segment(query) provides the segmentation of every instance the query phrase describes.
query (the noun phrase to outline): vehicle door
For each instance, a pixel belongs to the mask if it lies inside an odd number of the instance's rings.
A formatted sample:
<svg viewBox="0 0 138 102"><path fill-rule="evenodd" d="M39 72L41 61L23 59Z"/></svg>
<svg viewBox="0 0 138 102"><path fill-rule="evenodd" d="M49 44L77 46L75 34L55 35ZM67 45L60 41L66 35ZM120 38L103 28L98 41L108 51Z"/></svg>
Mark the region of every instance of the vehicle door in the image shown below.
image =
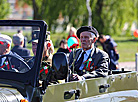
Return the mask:
<svg viewBox="0 0 138 102"><path fill-rule="evenodd" d="M68 82L68 83L63 83L63 84L54 84L54 85L50 85L47 87L47 89L46 89L46 93L44 94L44 96L43 96L43 100L45 102L47 101L47 102L64 102L64 101L74 100L75 99L75 94L72 94L74 90L76 90L77 89L77 82ZM65 93L70 91L71 92L72 91L72 93L67 93L69 95L70 94L71 95L72 94L72 96L69 99L66 99L66 97L67 95L65 95Z"/></svg>
<svg viewBox="0 0 138 102"><path fill-rule="evenodd" d="M109 92L110 98L111 96L114 101L115 102L123 102L121 101L125 102L123 101L127 102L125 101L130 102L138 102L138 93L137 86L138 88L137 81L137 73L135 72L126 72L128 73L123 73L113 74L110 79L111 80L110 82L110 86L108 90Z"/></svg>
<svg viewBox="0 0 138 102"><path fill-rule="evenodd" d="M98 78L88 79L84 81L81 81L77 83L77 89L80 90L80 96L78 100L82 101L83 102L83 101L92 102L113 102L113 101L108 93L108 89L110 86L110 77L106 76L108 77L104 77L104 78L102 77Z"/></svg>

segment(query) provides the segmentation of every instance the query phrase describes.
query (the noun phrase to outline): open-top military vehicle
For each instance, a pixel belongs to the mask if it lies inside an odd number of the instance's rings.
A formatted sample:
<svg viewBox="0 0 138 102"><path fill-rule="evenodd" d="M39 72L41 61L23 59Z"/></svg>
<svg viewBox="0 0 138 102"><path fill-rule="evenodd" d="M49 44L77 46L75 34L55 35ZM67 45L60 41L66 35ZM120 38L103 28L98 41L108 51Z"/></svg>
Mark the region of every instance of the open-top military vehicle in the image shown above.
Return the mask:
<svg viewBox="0 0 138 102"><path fill-rule="evenodd" d="M57 53L53 55L52 64L52 73L49 73L45 80L42 80L42 84L40 86L39 81L39 72L41 64L43 50L44 42L45 38L47 37L46 32L47 28L47 24L43 21L23 20L0 20L0 30L1 34L2 32L6 34L6 32L10 33L14 32L14 28L16 31L18 27L23 27L24 30L26 30L26 33L31 33L31 29L34 27L39 27L40 32L39 37L39 41L38 41L36 57L35 58L33 67L29 68L31 67L27 64L28 59L32 58L30 57L24 57L25 60L16 57L11 55L6 55L0 56L0 59L5 58L10 62L7 63L12 63L7 59L14 58L15 61L16 59L16 63L19 63L21 68L21 64L23 69L27 69L26 71L18 70L20 71L6 70L0 70L0 102L27 102L27 100L30 102L40 102L38 101L47 102L61 102L68 101L95 102L137 102L138 100L138 79L137 72L133 71L124 71L123 69L120 71L114 71L110 72L108 76L106 77L93 78L80 81L76 81L68 82L66 79L66 82L62 83L58 83L48 84L50 79L49 77L53 75L53 72L56 79L57 80L64 81L67 77L69 73L68 72L68 61L66 55L62 53ZM7 32L10 28L12 31ZM10 68L12 67L10 64Z"/></svg>

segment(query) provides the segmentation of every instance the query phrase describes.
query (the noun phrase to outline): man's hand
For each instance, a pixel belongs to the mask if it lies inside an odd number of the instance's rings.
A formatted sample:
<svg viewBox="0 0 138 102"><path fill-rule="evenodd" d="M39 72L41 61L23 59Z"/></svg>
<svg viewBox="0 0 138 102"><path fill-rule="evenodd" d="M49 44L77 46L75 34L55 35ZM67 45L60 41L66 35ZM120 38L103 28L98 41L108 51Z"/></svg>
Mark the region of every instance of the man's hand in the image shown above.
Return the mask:
<svg viewBox="0 0 138 102"><path fill-rule="evenodd" d="M119 65L117 64L116 66L116 70L119 70Z"/></svg>
<svg viewBox="0 0 138 102"><path fill-rule="evenodd" d="M83 78L77 74L71 74L70 79L70 81L79 81L83 80Z"/></svg>

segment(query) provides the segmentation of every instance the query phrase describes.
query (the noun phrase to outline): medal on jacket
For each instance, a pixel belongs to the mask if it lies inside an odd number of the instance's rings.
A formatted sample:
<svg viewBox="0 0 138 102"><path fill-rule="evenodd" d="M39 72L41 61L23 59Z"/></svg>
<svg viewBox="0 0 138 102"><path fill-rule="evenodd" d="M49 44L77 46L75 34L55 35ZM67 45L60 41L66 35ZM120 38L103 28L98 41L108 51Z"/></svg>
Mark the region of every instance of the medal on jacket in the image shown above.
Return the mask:
<svg viewBox="0 0 138 102"><path fill-rule="evenodd" d="M4 68L5 70L9 70L10 68L8 61L5 61L4 63L0 68ZM12 65L12 67L13 67L13 66Z"/></svg>
<svg viewBox="0 0 138 102"><path fill-rule="evenodd" d="M46 65L46 66L41 67L40 70L40 74L43 73L46 75L47 75L49 66Z"/></svg>
<svg viewBox="0 0 138 102"><path fill-rule="evenodd" d="M83 68L86 69L88 71L92 70L90 68L92 67L90 66L92 62L92 58L90 58L84 62L85 63L82 63L87 65ZM94 64L93 62L92 66Z"/></svg>

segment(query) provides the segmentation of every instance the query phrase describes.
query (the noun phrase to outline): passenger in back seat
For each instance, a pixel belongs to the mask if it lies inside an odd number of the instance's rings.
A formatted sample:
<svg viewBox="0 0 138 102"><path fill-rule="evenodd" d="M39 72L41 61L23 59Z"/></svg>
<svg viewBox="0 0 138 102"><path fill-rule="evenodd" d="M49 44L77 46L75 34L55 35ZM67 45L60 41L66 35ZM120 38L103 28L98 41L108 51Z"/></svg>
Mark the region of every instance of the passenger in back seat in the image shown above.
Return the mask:
<svg viewBox="0 0 138 102"><path fill-rule="evenodd" d="M75 57L73 57L73 52L70 53L69 60L69 66L73 74L72 73L73 78L72 76L71 80L77 80L81 79L76 75L82 76L80 77L88 79L86 78L100 77L104 77L108 75L109 61L109 57L107 53L95 47L94 44L96 42L97 38L99 35L97 30L92 26L81 26L77 31L77 35L81 42L81 48L76 50ZM75 63L72 62L76 61L75 62ZM75 73L77 74L74 74Z"/></svg>

